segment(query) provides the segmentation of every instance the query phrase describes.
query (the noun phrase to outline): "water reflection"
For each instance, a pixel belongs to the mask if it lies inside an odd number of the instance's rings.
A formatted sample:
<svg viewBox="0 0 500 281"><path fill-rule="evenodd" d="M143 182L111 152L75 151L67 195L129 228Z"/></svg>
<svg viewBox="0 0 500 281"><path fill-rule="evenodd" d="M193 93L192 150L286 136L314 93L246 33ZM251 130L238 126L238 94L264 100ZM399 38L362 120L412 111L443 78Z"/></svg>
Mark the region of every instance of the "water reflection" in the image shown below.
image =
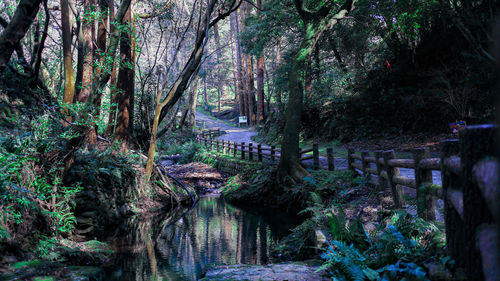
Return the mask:
<svg viewBox="0 0 500 281"><path fill-rule="evenodd" d="M244 210L231 205L216 197L203 197L193 209L180 208L170 213L167 218L160 219L156 217L149 220L136 221L132 223L137 230L129 234L127 239L132 247L120 247L127 249L118 258L113 269L109 270L108 280L197 280L208 266L216 263L233 264L237 263L264 264L268 262L270 245L286 235L295 222L285 214L272 210Z"/></svg>

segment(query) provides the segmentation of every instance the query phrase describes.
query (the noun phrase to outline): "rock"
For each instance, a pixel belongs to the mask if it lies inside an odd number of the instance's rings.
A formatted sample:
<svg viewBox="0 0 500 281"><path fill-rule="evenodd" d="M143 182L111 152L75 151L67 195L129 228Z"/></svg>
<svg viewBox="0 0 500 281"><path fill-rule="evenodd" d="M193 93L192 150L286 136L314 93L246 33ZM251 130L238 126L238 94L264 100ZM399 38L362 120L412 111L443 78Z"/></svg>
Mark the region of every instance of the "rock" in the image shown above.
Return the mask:
<svg viewBox="0 0 500 281"><path fill-rule="evenodd" d="M212 280L291 280L301 280L316 281L329 280L328 278L322 277L320 273L315 273L318 267L299 262L294 263L286 263L262 265L250 265L242 264L222 266L217 266L210 269L201 280L205 281Z"/></svg>
<svg viewBox="0 0 500 281"><path fill-rule="evenodd" d="M98 267L86 266L70 266L66 268L70 271L70 280L79 280L83 281L90 280L103 280L103 271L102 269Z"/></svg>
<svg viewBox="0 0 500 281"><path fill-rule="evenodd" d="M452 275L442 264L438 263L430 262L432 263L426 263L424 264L424 268L426 268L430 279L433 280L440 280L445 281L450 280L454 280Z"/></svg>
<svg viewBox="0 0 500 281"><path fill-rule="evenodd" d="M163 166L170 166L174 164L174 161L170 160L163 160L159 161L160 165Z"/></svg>

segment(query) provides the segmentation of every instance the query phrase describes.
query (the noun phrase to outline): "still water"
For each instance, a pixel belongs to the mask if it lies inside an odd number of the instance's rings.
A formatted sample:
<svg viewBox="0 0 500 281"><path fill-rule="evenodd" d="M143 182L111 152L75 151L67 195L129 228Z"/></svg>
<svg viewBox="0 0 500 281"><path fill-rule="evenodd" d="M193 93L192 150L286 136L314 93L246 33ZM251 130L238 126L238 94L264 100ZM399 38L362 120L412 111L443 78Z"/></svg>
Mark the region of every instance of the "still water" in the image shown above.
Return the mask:
<svg viewBox="0 0 500 281"><path fill-rule="evenodd" d="M112 261L113 267L106 269L106 280L198 280L209 265L216 264L235 264L239 263L256 264L265 264L269 262L270 246L289 233L289 230L298 222L285 214L273 209L242 209L229 204L217 197L202 197L194 207L189 208L181 207L169 212L167 217L158 216L147 219L132 218L129 224L127 233L116 246L118 253L116 260Z"/></svg>

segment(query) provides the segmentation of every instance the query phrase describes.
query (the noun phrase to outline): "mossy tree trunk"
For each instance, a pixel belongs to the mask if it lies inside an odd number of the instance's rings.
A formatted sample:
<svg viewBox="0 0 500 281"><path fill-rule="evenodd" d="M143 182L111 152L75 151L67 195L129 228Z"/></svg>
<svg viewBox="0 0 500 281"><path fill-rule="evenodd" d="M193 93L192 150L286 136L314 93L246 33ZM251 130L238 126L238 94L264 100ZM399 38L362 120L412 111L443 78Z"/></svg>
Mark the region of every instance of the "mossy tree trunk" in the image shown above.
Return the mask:
<svg viewBox="0 0 500 281"><path fill-rule="evenodd" d="M70 11L68 0L61 0L61 27L62 31L63 53L64 77L64 89L63 104L72 104L73 102L75 90L74 85L74 73L71 50L72 40L71 24ZM67 120L70 122L72 121L69 116ZM63 111L67 114L69 112ZM68 123L64 123L65 126Z"/></svg>
<svg viewBox="0 0 500 281"><path fill-rule="evenodd" d="M324 4L314 12L310 11L304 7L304 0L293 0L300 17L304 23L304 38L297 52L293 63L292 68L289 72L289 82L288 86L289 96L288 105L286 113L286 121L281 150L281 156L278 168L278 178L282 181L285 177L289 177L295 181L300 181L309 174L301 165L299 153L299 136L301 125L301 116L303 104L304 86L303 78L305 73L306 66L309 61L317 43L325 31L329 30L349 13L354 7L355 0L347 0L336 13L331 11L334 5L333 1Z"/></svg>

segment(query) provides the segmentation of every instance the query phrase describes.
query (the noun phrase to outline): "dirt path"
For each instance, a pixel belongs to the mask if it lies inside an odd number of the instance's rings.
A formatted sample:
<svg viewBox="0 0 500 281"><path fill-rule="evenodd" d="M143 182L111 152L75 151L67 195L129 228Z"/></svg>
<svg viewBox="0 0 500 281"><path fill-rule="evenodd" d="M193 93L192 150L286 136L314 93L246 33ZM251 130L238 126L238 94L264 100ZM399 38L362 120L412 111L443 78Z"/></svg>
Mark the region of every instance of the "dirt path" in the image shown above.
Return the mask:
<svg viewBox="0 0 500 281"><path fill-rule="evenodd" d="M228 141L241 143L242 142L248 143L250 142L257 143L251 139L258 133L251 127L250 128L246 127L241 127L232 126L220 121L212 119L212 118L200 112L196 112L196 118L198 126L202 126L203 122L205 122L206 129L215 129L219 128L227 133L217 138L217 139Z"/></svg>

